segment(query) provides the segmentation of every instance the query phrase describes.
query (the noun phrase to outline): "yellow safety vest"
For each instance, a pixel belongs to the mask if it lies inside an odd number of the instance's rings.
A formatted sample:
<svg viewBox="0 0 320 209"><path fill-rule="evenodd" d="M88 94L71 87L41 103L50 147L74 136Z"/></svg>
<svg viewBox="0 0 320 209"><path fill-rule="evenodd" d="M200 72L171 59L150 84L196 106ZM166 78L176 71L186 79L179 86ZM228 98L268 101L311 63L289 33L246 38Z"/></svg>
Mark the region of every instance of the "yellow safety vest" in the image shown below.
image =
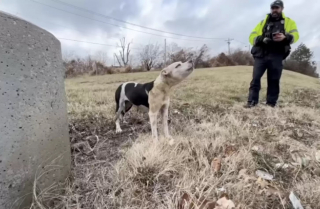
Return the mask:
<svg viewBox="0 0 320 209"><path fill-rule="evenodd" d="M282 15L285 22L284 25L285 32L291 34L293 37L291 44L297 42L299 38L299 35L298 30L295 21L285 16L283 12ZM269 15L268 14L264 20L263 20L254 28L249 37L249 41L253 46L255 43L255 41L257 37L262 35L263 33L263 29L265 25Z"/></svg>

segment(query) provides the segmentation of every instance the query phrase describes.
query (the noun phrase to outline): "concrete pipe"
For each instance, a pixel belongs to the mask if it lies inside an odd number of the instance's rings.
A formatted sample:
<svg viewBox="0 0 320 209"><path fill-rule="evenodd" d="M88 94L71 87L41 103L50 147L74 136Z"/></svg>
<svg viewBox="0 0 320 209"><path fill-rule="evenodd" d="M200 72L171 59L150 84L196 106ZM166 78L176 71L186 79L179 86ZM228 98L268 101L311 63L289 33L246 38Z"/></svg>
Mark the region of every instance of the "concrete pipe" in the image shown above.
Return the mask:
<svg viewBox="0 0 320 209"><path fill-rule="evenodd" d="M68 176L71 162L66 103L66 98L64 84L64 71L62 65L61 47L59 41L50 33L26 21L0 11L0 208L22 208L30 206L34 191L38 192L52 185L65 180ZM32 189L36 182L37 190Z"/></svg>

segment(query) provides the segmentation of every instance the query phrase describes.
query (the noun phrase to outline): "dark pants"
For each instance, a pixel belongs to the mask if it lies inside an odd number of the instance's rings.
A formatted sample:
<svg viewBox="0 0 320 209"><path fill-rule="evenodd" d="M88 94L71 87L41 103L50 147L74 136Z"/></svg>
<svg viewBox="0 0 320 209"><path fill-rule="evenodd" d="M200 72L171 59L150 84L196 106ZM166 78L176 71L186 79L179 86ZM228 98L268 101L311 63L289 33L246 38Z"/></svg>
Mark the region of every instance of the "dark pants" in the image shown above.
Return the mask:
<svg viewBox="0 0 320 209"><path fill-rule="evenodd" d="M267 81L268 85L267 90L267 104L274 105L276 105L279 96L280 88L280 80L283 68L283 63L282 65L283 57L284 56L275 54L271 54L261 58L255 58L253 73L253 78L250 84L248 102L250 103L255 102L253 103L257 104L259 100L259 92L261 88L261 79L267 68Z"/></svg>

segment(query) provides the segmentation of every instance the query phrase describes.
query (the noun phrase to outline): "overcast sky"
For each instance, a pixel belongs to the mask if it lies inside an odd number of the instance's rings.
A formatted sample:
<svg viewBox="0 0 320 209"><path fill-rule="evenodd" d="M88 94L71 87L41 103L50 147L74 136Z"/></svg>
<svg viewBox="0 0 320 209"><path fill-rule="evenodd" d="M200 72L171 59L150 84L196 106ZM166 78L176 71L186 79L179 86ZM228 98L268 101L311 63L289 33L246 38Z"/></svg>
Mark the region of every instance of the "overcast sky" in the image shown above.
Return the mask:
<svg viewBox="0 0 320 209"><path fill-rule="evenodd" d="M199 48L202 44L207 44L212 55L222 52L227 52L228 48L225 39L232 38L231 46L233 50L237 48L248 49L248 36L257 23L263 19L270 9L271 0L196 0L78 0L1 0L0 10L19 16L53 33L56 37L112 45L116 45L121 36L133 42L133 53L137 54L142 46L149 43L156 43L163 44L166 36L168 46L172 41L183 47ZM295 47L302 42L312 49L315 55L314 60L320 61L320 0L285 0L285 14L296 21L300 34L300 41L292 46ZM108 63L113 64L113 54L117 49L116 47L76 42L60 39L64 54L72 53L79 56L94 55L101 50L108 56ZM139 25L164 31L191 36L214 38L223 38L208 40L180 36L154 31L114 20L99 15L84 11L83 9ZM79 7L80 9L64 4L65 3ZM123 28L124 26L133 30Z"/></svg>

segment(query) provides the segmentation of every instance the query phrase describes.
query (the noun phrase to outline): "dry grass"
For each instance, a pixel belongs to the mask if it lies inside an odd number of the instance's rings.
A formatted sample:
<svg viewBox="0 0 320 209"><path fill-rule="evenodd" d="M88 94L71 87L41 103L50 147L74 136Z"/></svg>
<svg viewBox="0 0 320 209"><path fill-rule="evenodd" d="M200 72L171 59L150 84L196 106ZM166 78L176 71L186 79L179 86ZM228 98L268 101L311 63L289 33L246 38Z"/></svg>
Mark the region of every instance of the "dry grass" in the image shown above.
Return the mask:
<svg viewBox="0 0 320 209"><path fill-rule="evenodd" d="M238 208L292 208L287 198L288 192L293 191L300 199L305 208L319 208L320 190L320 165L315 159L315 152L320 149L320 85L319 80L290 72L284 72L281 89L280 107L274 109L263 106L248 110L242 108L247 96L248 86L251 76L251 67L225 67L212 69L199 69L186 80L178 86L173 94L170 112L170 128L176 143L171 147L164 138L157 143L151 141L147 115L133 110L126 116L127 124L122 125L125 131L119 135L115 135L114 114L114 91L122 81L146 82L155 78L159 72L108 75L96 77L83 77L66 80L73 159L72 176L63 196L55 197L53 201L43 204L43 208L63 208L67 209L84 208L176 208L183 194L188 193L191 197L216 201L222 193L227 193ZM257 181L255 173L258 168L275 176L273 182ZM222 166L219 172L213 173L210 163L216 157L221 158ZM294 164L294 155L307 156L311 159L302 165ZM278 163L290 164L288 168L277 168ZM267 86L264 77L263 86ZM261 96L265 94L264 87Z"/></svg>

